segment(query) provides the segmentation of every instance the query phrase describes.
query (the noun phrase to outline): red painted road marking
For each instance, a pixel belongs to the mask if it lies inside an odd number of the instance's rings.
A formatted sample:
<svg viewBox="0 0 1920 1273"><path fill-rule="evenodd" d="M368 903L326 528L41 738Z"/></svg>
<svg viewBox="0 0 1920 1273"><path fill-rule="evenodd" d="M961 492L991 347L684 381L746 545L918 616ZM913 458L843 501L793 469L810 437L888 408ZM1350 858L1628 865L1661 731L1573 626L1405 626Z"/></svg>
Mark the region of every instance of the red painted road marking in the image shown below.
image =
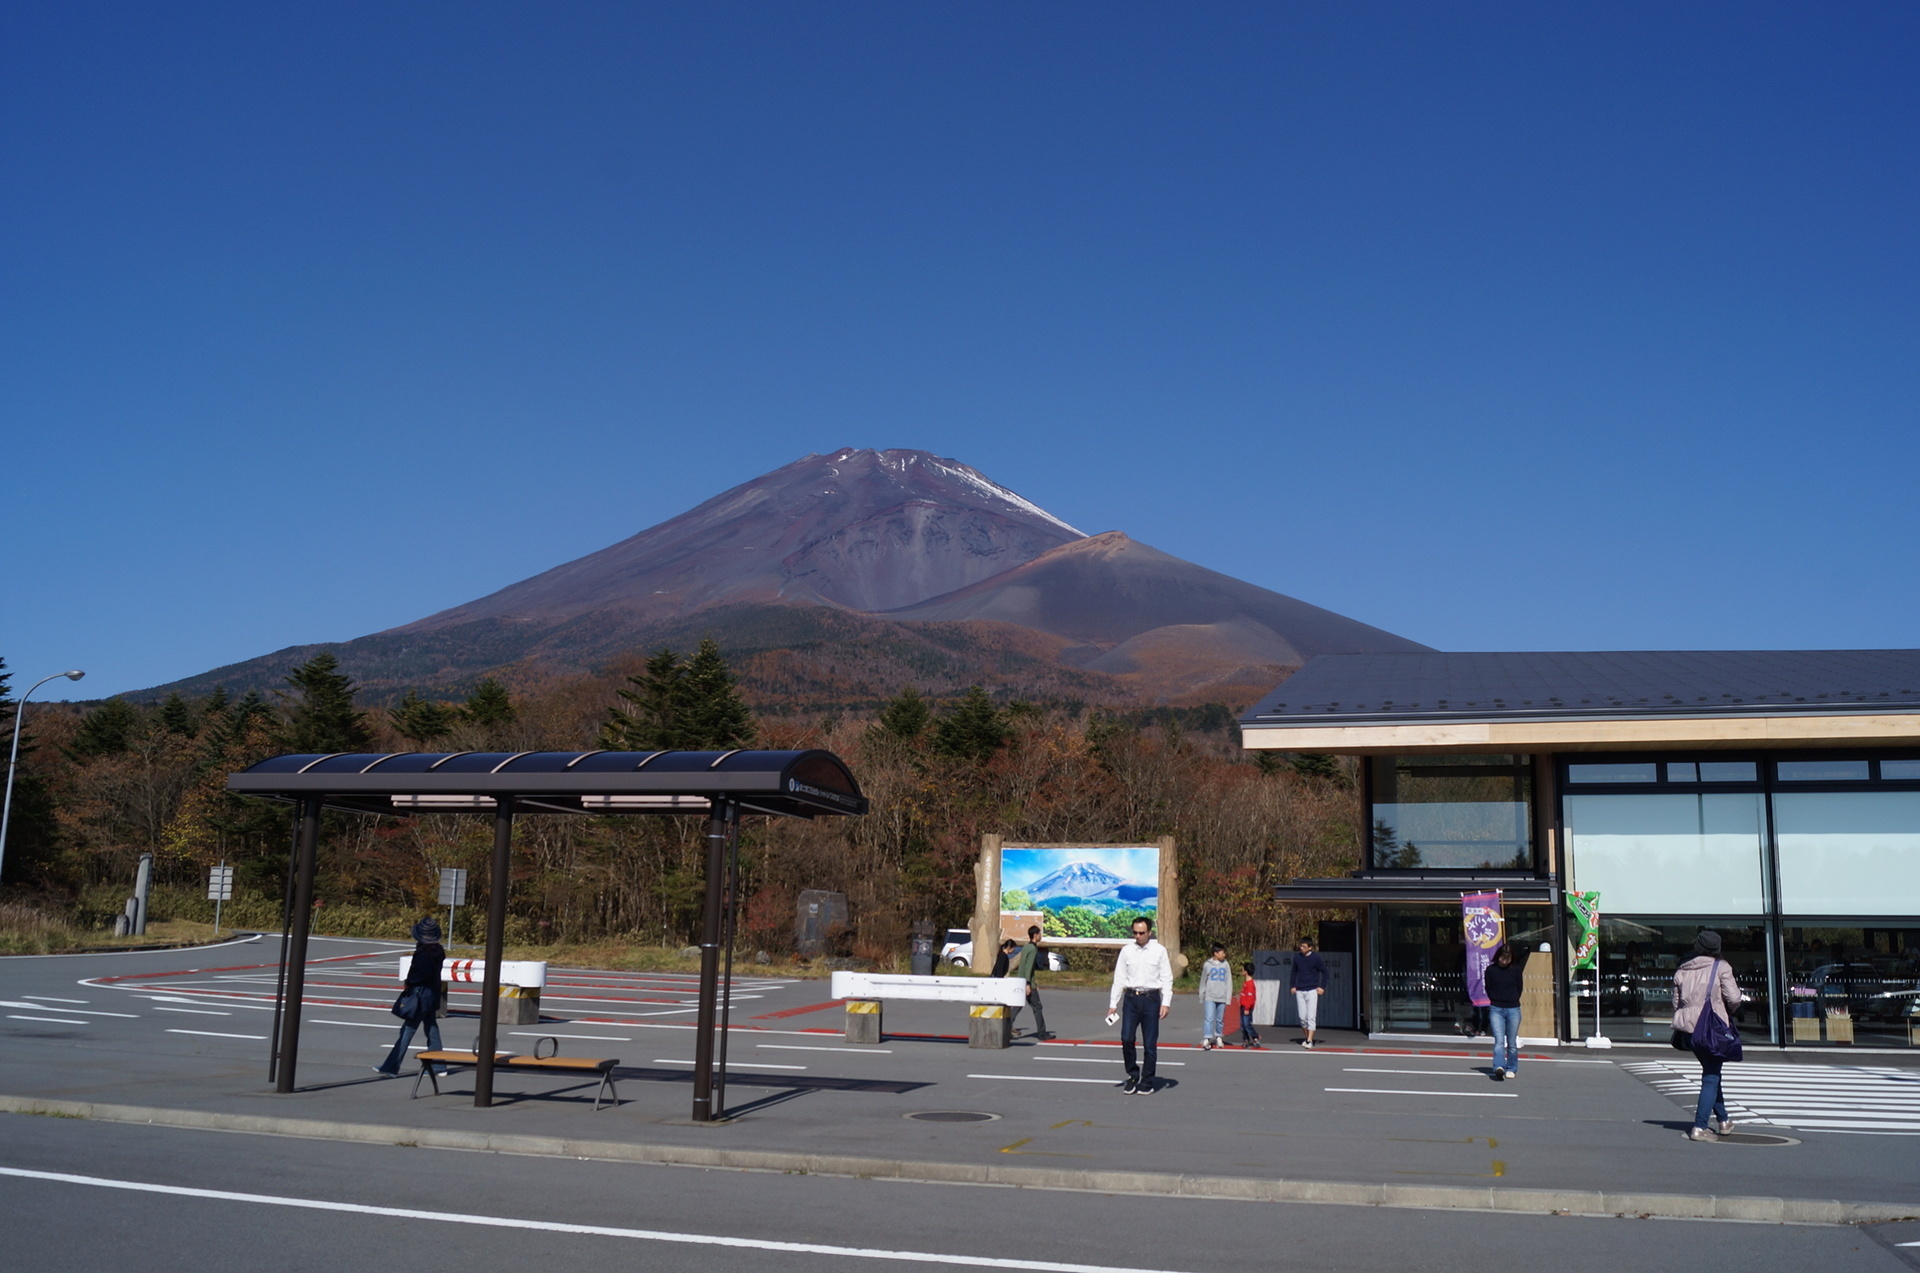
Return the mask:
<svg viewBox="0 0 1920 1273"><path fill-rule="evenodd" d="M838 1000L831 1000L821 1003L796 1007L758 1015L751 1019L755 1020L782 1019L818 1011L838 1006L842 1002Z"/></svg>

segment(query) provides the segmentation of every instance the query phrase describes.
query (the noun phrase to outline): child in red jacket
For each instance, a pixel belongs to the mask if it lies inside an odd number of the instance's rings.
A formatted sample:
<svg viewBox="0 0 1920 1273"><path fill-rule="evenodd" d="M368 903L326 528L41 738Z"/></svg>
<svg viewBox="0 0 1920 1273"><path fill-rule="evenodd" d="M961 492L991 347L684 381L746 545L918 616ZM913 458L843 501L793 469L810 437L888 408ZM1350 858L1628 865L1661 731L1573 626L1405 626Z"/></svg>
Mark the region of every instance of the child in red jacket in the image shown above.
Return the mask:
<svg viewBox="0 0 1920 1273"><path fill-rule="evenodd" d="M1256 1001L1256 992L1253 974L1254 968L1250 962L1242 965L1245 978L1239 992L1238 1003L1240 1011L1240 1021L1241 1039L1243 1046L1250 1048L1263 1048L1252 1019Z"/></svg>

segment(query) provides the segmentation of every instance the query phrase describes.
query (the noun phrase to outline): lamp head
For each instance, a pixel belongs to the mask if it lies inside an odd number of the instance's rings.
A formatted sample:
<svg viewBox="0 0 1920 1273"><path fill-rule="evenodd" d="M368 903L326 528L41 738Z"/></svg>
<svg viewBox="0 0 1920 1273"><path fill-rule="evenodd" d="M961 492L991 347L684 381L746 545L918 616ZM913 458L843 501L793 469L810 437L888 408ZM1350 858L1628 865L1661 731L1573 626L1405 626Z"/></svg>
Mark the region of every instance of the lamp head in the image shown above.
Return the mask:
<svg viewBox="0 0 1920 1273"><path fill-rule="evenodd" d="M85 676L84 670L70 670L62 674L67 678L73 681L77 681Z"/></svg>

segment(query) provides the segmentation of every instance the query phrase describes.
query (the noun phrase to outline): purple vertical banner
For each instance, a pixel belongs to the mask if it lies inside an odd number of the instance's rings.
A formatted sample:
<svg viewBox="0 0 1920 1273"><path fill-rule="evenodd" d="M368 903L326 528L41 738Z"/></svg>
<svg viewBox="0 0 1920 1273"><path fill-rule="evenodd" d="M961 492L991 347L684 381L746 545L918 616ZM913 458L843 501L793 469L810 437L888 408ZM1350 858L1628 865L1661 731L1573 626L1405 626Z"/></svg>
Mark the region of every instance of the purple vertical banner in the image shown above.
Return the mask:
<svg viewBox="0 0 1920 1273"><path fill-rule="evenodd" d="M1490 1002L1484 986L1484 972L1505 937L1501 895L1498 891L1462 894L1463 929L1467 996L1474 1006L1488 1006Z"/></svg>

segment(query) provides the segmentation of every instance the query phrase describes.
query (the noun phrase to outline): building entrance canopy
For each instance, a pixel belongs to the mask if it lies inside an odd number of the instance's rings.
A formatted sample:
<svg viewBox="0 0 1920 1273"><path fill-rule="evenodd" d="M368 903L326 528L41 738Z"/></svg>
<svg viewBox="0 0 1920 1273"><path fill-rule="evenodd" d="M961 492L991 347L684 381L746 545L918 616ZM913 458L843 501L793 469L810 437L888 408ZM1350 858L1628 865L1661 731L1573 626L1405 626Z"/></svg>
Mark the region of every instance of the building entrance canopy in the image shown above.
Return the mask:
<svg viewBox="0 0 1920 1273"><path fill-rule="evenodd" d="M273 757L228 777L228 788L236 794L293 802L301 809L292 874L290 934L283 948L284 977L273 1076L280 1092L294 1091L320 815L324 810L375 815L486 814L495 820L475 1090L475 1105L491 1104L513 820L517 814L642 815L704 814L707 819L705 892L692 1118L708 1122L723 1115L733 931L738 907L737 822L742 813L807 818L865 814L869 805L848 767L830 751L732 751L367 753L299 754ZM727 998L721 996L721 951L725 949Z"/></svg>

